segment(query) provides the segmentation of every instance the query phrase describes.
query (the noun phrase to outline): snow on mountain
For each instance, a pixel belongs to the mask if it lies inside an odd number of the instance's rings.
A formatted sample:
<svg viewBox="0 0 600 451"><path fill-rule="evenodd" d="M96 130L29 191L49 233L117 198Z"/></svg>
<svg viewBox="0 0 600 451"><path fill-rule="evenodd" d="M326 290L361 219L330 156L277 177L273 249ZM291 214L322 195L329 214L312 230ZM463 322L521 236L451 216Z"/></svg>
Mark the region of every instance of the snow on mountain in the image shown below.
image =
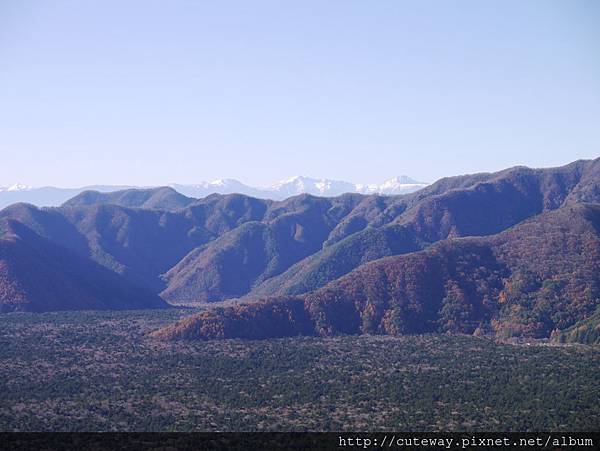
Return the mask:
<svg viewBox="0 0 600 451"><path fill-rule="evenodd" d="M416 181L406 176L399 176L379 184L355 184L344 181L325 179L319 179L301 176L295 176L264 187L253 187L233 179L222 179L194 184L173 184L169 185L180 193L190 197L202 198L212 194L227 194L238 193L259 198L278 200L305 193L325 197L332 197L347 193L394 195L409 193L425 187L426 183ZM9 187L0 188L0 209L17 202L25 202L40 206L58 206L85 190L94 190L104 192L108 192L132 188L134 186L90 186L79 188L64 188L48 187L34 188L24 185L16 184Z"/></svg>
<svg viewBox="0 0 600 451"><path fill-rule="evenodd" d="M246 185L234 179L220 179L208 182L201 182L197 184L170 184L169 186L181 193L189 197L200 198L216 193L221 194L227 194L238 193L258 197L266 197L264 193L259 189Z"/></svg>
<svg viewBox="0 0 600 451"><path fill-rule="evenodd" d="M31 186L29 186L17 183L7 187L0 187L0 192L8 192L25 191L33 189Z"/></svg>
<svg viewBox="0 0 600 451"><path fill-rule="evenodd" d="M344 193L356 191L356 185L347 182L324 179L317 179L301 176L294 176L294 177L278 182L264 189L266 191L276 193L277 197L284 198L304 193L321 196L336 196Z"/></svg>
<svg viewBox="0 0 600 451"><path fill-rule="evenodd" d="M356 191L363 194L375 194L392 195L405 194L416 191L428 185L422 182L417 181L407 176L403 175L387 180L381 184L356 185Z"/></svg>
<svg viewBox="0 0 600 451"><path fill-rule="evenodd" d="M316 179L300 176L296 176L276 183L263 189L263 191L272 193L270 197L278 199L300 194L305 193L321 196L337 196L346 193L379 194L388 195L393 195L411 193L428 185L426 183L420 182L403 175L386 181L381 184L355 184L344 181L331 180L327 179Z"/></svg>

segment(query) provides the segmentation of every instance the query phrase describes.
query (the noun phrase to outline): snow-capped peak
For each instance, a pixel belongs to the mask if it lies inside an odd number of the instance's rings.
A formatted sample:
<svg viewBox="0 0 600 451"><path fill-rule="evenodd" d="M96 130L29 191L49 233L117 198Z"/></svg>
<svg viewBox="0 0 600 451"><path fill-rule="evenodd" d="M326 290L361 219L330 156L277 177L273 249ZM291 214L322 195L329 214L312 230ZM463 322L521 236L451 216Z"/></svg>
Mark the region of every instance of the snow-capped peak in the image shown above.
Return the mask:
<svg viewBox="0 0 600 451"><path fill-rule="evenodd" d="M225 187L230 185L234 185L238 183L237 181L229 179L218 179L211 181L207 182L203 182L198 186L211 187Z"/></svg>
<svg viewBox="0 0 600 451"><path fill-rule="evenodd" d="M266 189L277 193L281 196L290 196L305 193L322 196L334 196L349 192L355 191L355 185L348 182L326 179L318 179L302 176L295 176L275 183Z"/></svg>
<svg viewBox="0 0 600 451"><path fill-rule="evenodd" d="M292 177L278 181L267 187L267 189L278 189L282 187L291 185L298 186L302 186L311 181L314 180L307 177L301 176L294 176Z"/></svg>
<svg viewBox="0 0 600 451"><path fill-rule="evenodd" d="M380 184L356 184L337 180L313 178L302 176L294 176L267 186L259 187L247 185L235 179L217 179L212 181L193 184L169 184L172 188L184 195L195 198L203 198L212 194L241 194L258 198L280 200L305 193L322 197L333 197L348 193L391 195L405 194L424 188L427 184L416 181L406 176L395 177ZM87 189L92 189L104 192L133 188L135 186L91 186L80 188L65 188L47 187L37 188L17 183L11 186L0 187L0 208L16 202L27 202L42 206L53 206L61 204L70 198Z"/></svg>
<svg viewBox="0 0 600 451"><path fill-rule="evenodd" d="M407 176L403 175L402 176L398 176L391 179L387 180L380 184L360 184L356 185L356 191L365 194L382 194L387 195L404 194L415 191L428 185L425 183L417 181Z"/></svg>
<svg viewBox="0 0 600 451"><path fill-rule="evenodd" d="M0 191L12 192L21 191L27 191L33 189L31 186L25 185L18 183L16 183L8 187L0 187Z"/></svg>
<svg viewBox="0 0 600 451"><path fill-rule="evenodd" d="M386 186L409 185L414 185L425 184L422 182L420 182L413 179L405 175L401 175L390 179L385 181L382 185L382 186Z"/></svg>

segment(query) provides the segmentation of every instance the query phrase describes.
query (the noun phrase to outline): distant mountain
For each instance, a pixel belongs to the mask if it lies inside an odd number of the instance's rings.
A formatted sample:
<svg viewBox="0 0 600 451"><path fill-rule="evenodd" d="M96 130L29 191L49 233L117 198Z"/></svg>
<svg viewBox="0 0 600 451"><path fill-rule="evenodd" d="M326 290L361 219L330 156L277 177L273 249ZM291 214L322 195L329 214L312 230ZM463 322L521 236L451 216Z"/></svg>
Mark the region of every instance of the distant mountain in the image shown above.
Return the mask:
<svg viewBox="0 0 600 451"><path fill-rule="evenodd" d="M0 193L3 192L11 192L28 191L34 188L31 187L26 185L23 185L18 183L7 187L1 187L0 185Z"/></svg>
<svg viewBox="0 0 600 451"><path fill-rule="evenodd" d="M176 190L188 196L200 198L213 193L227 194L238 193L260 198L279 200L302 194L309 194L324 197L332 197L347 193L376 194L393 195L410 193L425 187L426 183L416 181L406 176L397 177L380 184L354 184L349 182L326 179L318 179L301 176L295 176L264 187L251 187L236 180L227 179L193 185L171 185Z"/></svg>
<svg viewBox="0 0 600 451"><path fill-rule="evenodd" d="M54 279L75 282L73 263L98 265L133 286L176 305L213 302L236 298L241 310L226 310L227 324L241 324L239 314L248 319L259 313L251 307L259 300L261 318L267 318L274 305L278 313L278 326L270 332L285 330L286 303L293 303L292 318L325 318L321 330L305 323L291 330L319 333L362 332L346 320L365 314L355 303L379 295L383 304L366 309L394 310L395 302L408 302L407 316L386 313L407 324L394 330L386 321L374 319L373 333L417 333L421 331L479 332L508 336L546 336L587 319L600 303L597 270L596 210L600 204L600 160L578 161L559 168L535 169L517 167L494 173L485 173L446 178L410 194L392 195L350 193L330 198L305 193L280 200L269 200L241 194L212 194L196 200L168 187L123 190L110 193L87 192L76 196L60 207L40 208L20 202L0 211L0 223L11 225L4 231L0 226L0 241L10 248L9 242L19 224L31 233L18 233L22 246L37 249L43 241L57 247L62 264L51 264ZM30 261L33 268L40 252L0 258L0 268L18 268L0 281L0 292L10 293L0 303L11 304L15 286L30 280L17 261ZM56 300L42 306L44 297L33 288L51 289L39 280L19 295L21 309L56 310ZM510 280L520 287L513 310L501 310ZM223 317L208 311L202 330L224 330ZM553 299L569 300L561 318L551 305L538 300L549 294L552 286ZM311 188L306 180L294 179L303 189L325 189L325 185L315 184ZM450 295L460 300L445 307L454 317L440 313ZM62 302L70 308L93 308L79 303ZM261 321L243 326L255 333ZM342 322L329 324L329 311ZM361 287L357 291L346 291L347 283ZM204 338L220 336L208 331ZM551 244L543 240L552 235Z"/></svg>
<svg viewBox="0 0 600 451"><path fill-rule="evenodd" d="M316 179L300 176L296 176L289 179L281 181L269 187L268 191L273 192L276 198L284 199L293 196L305 193L317 196L328 197L337 196L346 193L352 193L357 192L357 185L352 184L347 182L324 179Z"/></svg>
<svg viewBox="0 0 600 451"><path fill-rule="evenodd" d="M381 184L356 185L356 192L363 194L371 194L394 195L411 193L428 185L426 183L420 182L403 175L398 177L393 178L386 181Z"/></svg>
<svg viewBox="0 0 600 451"><path fill-rule="evenodd" d="M119 205L125 207L154 209L165 210L174 210L188 206L196 200L185 196L170 187L159 187L161 188L139 189L129 189L104 193L97 191L87 190L74 197L63 204L64 207L75 207L105 204Z"/></svg>
<svg viewBox="0 0 600 451"><path fill-rule="evenodd" d="M234 179L220 179L209 182L202 182L198 184L171 184L170 186L179 192L187 196L199 199L214 194L242 194L254 197L268 199L270 194L267 190L264 191L244 184Z"/></svg>
<svg viewBox="0 0 600 451"><path fill-rule="evenodd" d="M80 188L68 188L46 187L35 188L18 184L10 187L0 188L0 209L1 209L13 204L23 202L38 206L58 206L75 196L86 190L92 190L102 192L109 192L132 188L131 186L111 186L97 185Z"/></svg>
<svg viewBox="0 0 600 451"><path fill-rule="evenodd" d="M347 193L376 194L393 195L404 194L416 191L426 186L426 183L416 181L406 176L402 176L391 179L381 184L354 184L349 182L326 179L317 179L301 176L296 176L265 187L251 187L236 180L227 179L193 185L171 185L176 190L188 196L200 198L213 193L227 194L238 193L260 198L278 200L283 200L290 197L302 194L309 194L324 197L332 197Z"/></svg>
<svg viewBox="0 0 600 451"><path fill-rule="evenodd" d="M368 185L354 184L346 182L297 176L266 187L252 187L232 179L223 179L195 184L171 184L170 187L187 197L199 199L214 194L242 194L263 199L283 200L289 197L305 193L325 197L332 197L347 193L378 194L391 195L404 194L416 191L428 185L426 183L418 182L406 176L402 176L386 181L380 185L374 184ZM97 185L78 188L63 188L49 187L35 188L19 184L8 187L0 187L0 209L15 203L24 202L39 206L60 206L68 200L86 191L95 191L103 193L133 189L148 190L156 187L112 186ZM96 196L99 201L115 199L115 197L108 197ZM86 196L90 198L89 192Z"/></svg>

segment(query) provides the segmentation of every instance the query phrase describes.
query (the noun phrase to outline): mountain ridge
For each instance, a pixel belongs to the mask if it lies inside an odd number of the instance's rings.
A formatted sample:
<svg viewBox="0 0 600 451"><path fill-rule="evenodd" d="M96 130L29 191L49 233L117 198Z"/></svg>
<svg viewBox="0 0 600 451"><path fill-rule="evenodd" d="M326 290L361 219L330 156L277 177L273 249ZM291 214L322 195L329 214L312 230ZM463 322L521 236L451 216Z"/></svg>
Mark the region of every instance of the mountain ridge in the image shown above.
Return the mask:
<svg viewBox="0 0 600 451"><path fill-rule="evenodd" d="M364 333L397 335L444 331L453 333L486 334L506 338L517 336L536 338L548 337L594 314L600 301L600 204L568 204L558 209L541 214L496 235L443 240L425 250L402 255L388 256L363 265L344 276L319 289L300 296L280 296L210 310L154 332L155 337L169 339L262 338L266 332L270 338L275 332L255 331L253 323L255 316L262 323L268 322L270 311L274 311L279 337L301 334L323 336Z"/></svg>
<svg viewBox="0 0 600 451"><path fill-rule="evenodd" d="M432 268L443 268L442 248L455 240L495 236L531 219L575 205L600 203L600 158L548 169L510 168L494 173L482 173L442 179L416 192L396 196L352 194L330 197L301 194L281 201L261 199L240 194L215 194L199 199L189 198L168 187L125 190L107 194L88 192L73 198L60 207L39 208L26 204L14 204L0 211L0 222L20 224L32 232L22 242L47 242L60 248L55 254L72 255L72 260L100 266L153 296L159 296L173 304L211 303L240 298L246 303L266 298L305 298L381 259L413 255L407 259L421 265L423 274L438 274ZM503 266L507 278L517 270L489 254L496 244L487 241L484 247L455 245L457 262L474 252L477 256L463 264L476 273L469 265L480 260L481 274L495 274ZM575 300L586 307L569 320L582 320L596 300L595 289L590 285L590 292L574 291ZM465 280L443 279L435 294L450 290L463 300L461 285ZM37 266L40 279L68 280L51 263L46 274L43 266ZM8 289L23 280L23 274L8 271L0 286ZM548 264L550 275L530 283L532 293L559 271L559 267ZM481 279L494 300L499 284L486 278ZM464 303L446 309L480 311L480 304ZM589 260L579 266L591 268L597 255L588 251ZM566 249L565 258L576 261L578 257ZM16 267L12 256L5 261L7 268ZM439 255L435 258L423 258L432 249ZM510 238L518 248L522 236ZM0 229L0 241L11 234ZM595 283L595 276L590 272L588 283ZM54 303L46 305L48 309L56 308ZM248 307L245 314L251 315L252 308Z"/></svg>
<svg viewBox="0 0 600 451"><path fill-rule="evenodd" d="M377 194L392 195L409 193L424 187L427 183L416 181L404 175L385 181L380 184L358 184L328 179L319 179L302 176L296 176L265 186L251 186L234 179L219 179L209 182L202 182L195 184L181 184L173 183L166 186L175 190L183 196L194 198L203 198L213 194L242 194L263 199L284 200L288 197L305 193L315 195L327 197L337 196L349 192L368 194ZM62 188L50 186L34 187L17 183L9 187L0 187L0 209L12 204L20 202L30 203L37 206L59 206L86 191L97 191L101 193L111 193L116 191L133 190L146 190L160 188L160 186L149 186L143 187L127 185L95 185L78 188Z"/></svg>

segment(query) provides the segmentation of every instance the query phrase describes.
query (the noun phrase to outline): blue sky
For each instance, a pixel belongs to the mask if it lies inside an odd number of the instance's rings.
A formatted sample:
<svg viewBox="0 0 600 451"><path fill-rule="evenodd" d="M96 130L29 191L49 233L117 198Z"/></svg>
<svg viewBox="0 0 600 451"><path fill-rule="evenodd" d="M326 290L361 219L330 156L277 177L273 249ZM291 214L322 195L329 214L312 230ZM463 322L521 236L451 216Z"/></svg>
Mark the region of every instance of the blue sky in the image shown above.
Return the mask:
<svg viewBox="0 0 600 451"><path fill-rule="evenodd" d="M57 1L0 0L0 186L18 182L36 185L80 186L94 183L151 185L229 177L253 184L264 184L296 174L373 183L402 173L428 182L447 175L496 170L520 164L538 167L559 165L576 159L600 157L600 2L594 1L299 1Z"/></svg>

